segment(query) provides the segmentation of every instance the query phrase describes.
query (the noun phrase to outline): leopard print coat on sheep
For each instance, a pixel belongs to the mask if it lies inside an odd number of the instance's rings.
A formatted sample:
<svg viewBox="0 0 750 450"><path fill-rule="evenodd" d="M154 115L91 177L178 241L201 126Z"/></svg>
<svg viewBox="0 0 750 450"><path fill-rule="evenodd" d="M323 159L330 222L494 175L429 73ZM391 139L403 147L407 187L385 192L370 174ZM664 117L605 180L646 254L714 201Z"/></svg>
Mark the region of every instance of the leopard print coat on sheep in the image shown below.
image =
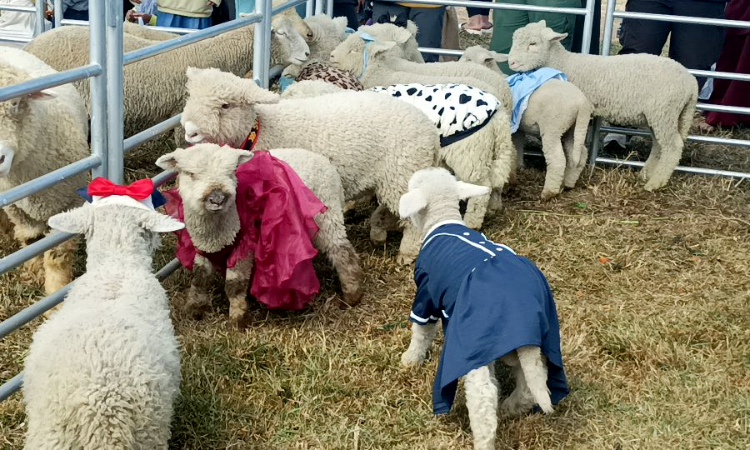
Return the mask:
<svg viewBox="0 0 750 450"><path fill-rule="evenodd" d="M296 78L297 82L305 80L320 80L348 90L363 91L364 87L360 81L353 75L349 72L332 67L318 62L314 62L304 67Z"/></svg>

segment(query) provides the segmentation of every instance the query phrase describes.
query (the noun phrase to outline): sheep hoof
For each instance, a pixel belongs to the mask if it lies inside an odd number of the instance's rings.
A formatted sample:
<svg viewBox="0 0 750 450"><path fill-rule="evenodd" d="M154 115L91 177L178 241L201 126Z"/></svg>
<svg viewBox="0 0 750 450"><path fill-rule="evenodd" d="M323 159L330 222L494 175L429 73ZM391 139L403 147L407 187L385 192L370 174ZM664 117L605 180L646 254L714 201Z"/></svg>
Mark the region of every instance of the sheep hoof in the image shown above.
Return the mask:
<svg viewBox="0 0 750 450"><path fill-rule="evenodd" d="M184 309L185 313L194 320L201 320L211 309L210 301L207 294L201 294L199 295L190 295Z"/></svg>
<svg viewBox="0 0 750 450"><path fill-rule="evenodd" d="M352 292L343 292L343 300L339 302L339 307L342 309L353 307L357 305L361 302L363 295L362 289L358 289Z"/></svg>
<svg viewBox="0 0 750 450"><path fill-rule="evenodd" d="M245 314L238 316L230 316L228 322L230 327L238 330L243 330L247 328L250 322L249 317Z"/></svg>
<svg viewBox="0 0 750 450"><path fill-rule="evenodd" d="M380 229L372 228L370 231L370 238L373 243L378 244L382 244L386 242L387 238L387 231L384 229Z"/></svg>
<svg viewBox="0 0 750 450"><path fill-rule="evenodd" d="M413 263L416 259L416 255L413 255L399 254L397 258L397 263L401 265L409 265Z"/></svg>
<svg viewBox="0 0 750 450"><path fill-rule="evenodd" d="M533 405L529 405L521 404L517 401L512 396L505 399L502 403L501 410L505 416L510 417L518 417L523 415L529 412L533 407Z"/></svg>
<svg viewBox="0 0 750 450"><path fill-rule="evenodd" d="M546 201L551 199L557 196L559 193L558 191L548 190L543 190L541 194L541 199L542 201Z"/></svg>
<svg viewBox="0 0 750 450"><path fill-rule="evenodd" d="M644 189L649 192L659 189L663 187L668 183L666 182L660 182L658 181L654 182L653 179L651 180L645 184Z"/></svg>
<svg viewBox="0 0 750 450"><path fill-rule="evenodd" d="M402 354L401 358L401 362L402 366L407 367L413 367L421 365L424 361L424 356L419 354L419 352L408 350Z"/></svg>

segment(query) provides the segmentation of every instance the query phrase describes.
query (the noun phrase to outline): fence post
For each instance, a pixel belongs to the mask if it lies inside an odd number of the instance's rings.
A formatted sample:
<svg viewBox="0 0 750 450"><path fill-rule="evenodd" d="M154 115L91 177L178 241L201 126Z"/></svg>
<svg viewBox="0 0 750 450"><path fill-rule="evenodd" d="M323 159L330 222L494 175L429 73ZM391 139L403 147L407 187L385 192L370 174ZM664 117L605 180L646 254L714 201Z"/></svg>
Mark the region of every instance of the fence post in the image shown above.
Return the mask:
<svg viewBox="0 0 750 450"><path fill-rule="evenodd" d="M326 9L326 11L325 11L328 16L332 18L333 16L334 1L332 0L327 0Z"/></svg>
<svg viewBox="0 0 750 450"><path fill-rule="evenodd" d="M54 0L53 6L54 22L54 27L56 28L60 27L63 17L62 4L62 0ZM91 20L91 14L90 16L90 22ZM91 10L91 7L88 9Z"/></svg>
<svg viewBox="0 0 750 450"><path fill-rule="evenodd" d="M324 11L324 1L327 1L325 0L315 0L315 15L322 14Z"/></svg>
<svg viewBox="0 0 750 450"><path fill-rule="evenodd" d="M36 21L33 35L35 37L41 34L44 30L44 25L46 4L46 0L37 0L35 5L36 9Z"/></svg>
<svg viewBox="0 0 750 450"><path fill-rule="evenodd" d="M106 2L106 45L107 83L106 103L107 107L107 135L108 159L107 178L115 183L123 183L124 166L123 155L124 124L123 83L124 79L123 58L123 31L122 26L123 20L121 3L111 0Z"/></svg>
<svg viewBox="0 0 750 450"><path fill-rule="evenodd" d="M92 171L92 177L106 177L108 173L107 146L107 103L106 99L107 77L105 30L106 26L105 13L105 4L101 1L94 1L89 4L90 25L89 29L90 37L89 47L91 63L99 65L102 69L102 74L89 79L90 93L90 106L91 154L101 157L101 165ZM56 9L55 14L59 12L62 17L62 13Z"/></svg>
<svg viewBox="0 0 750 450"><path fill-rule="evenodd" d="M256 12L263 15L262 19L259 23L255 25L253 61L253 79L259 86L268 89L269 85L269 76L268 76L270 61L271 24L272 14L272 0L256 0Z"/></svg>

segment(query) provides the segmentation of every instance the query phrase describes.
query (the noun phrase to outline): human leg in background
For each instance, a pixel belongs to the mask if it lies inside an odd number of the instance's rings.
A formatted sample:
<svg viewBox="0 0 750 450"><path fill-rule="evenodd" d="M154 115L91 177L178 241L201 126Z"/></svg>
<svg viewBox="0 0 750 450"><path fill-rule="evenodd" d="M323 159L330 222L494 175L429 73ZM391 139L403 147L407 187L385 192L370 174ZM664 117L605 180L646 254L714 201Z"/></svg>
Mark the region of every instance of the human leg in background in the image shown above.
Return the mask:
<svg viewBox="0 0 750 450"><path fill-rule="evenodd" d="M491 32L493 26L489 19L489 9L483 8L476 8L466 7L469 18L468 22L461 24L461 29L472 34L478 34L482 32Z"/></svg>
<svg viewBox="0 0 750 450"><path fill-rule="evenodd" d="M589 52L589 54L600 54L601 14L598 13L601 11L601 4L602 0L588 0L595 2L591 41ZM576 16L575 23L575 28L572 49L577 52L582 52L583 37L585 18L585 16ZM581 7L585 8L587 5L587 0L582 0L581 1Z"/></svg>
<svg viewBox="0 0 750 450"><path fill-rule="evenodd" d="M88 21L88 10L79 11L69 8L64 11L63 18L71 20L75 20Z"/></svg>
<svg viewBox="0 0 750 450"><path fill-rule="evenodd" d="M358 9L358 0L334 0L333 7L333 17L347 17L347 26L352 29L357 30L359 26Z"/></svg>
<svg viewBox="0 0 750 450"><path fill-rule="evenodd" d="M635 19L623 19L619 40L622 47L618 54L646 53L660 55L672 27L672 23ZM669 15L673 14L672 0L627 0L626 11Z"/></svg>
<svg viewBox="0 0 750 450"><path fill-rule="evenodd" d="M418 28L416 39L420 47L441 48L443 25L445 11L445 7L442 6L437 8L410 8L409 19L415 22ZM433 54L422 54L426 63L435 62L439 61L439 55ZM374 11L372 17L379 17Z"/></svg>
<svg viewBox="0 0 750 450"><path fill-rule="evenodd" d="M559 33L568 33L567 37L561 41L566 50L571 51L572 49L576 20L576 16L569 14L533 12L528 12L529 22L537 22L541 20L545 20L548 27ZM574 8L579 8L581 5L581 0L528 0L528 5L547 7Z"/></svg>
<svg viewBox="0 0 750 450"><path fill-rule="evenodd" d="M490 45L490 49L496 52L506 54L509 52L512 44L512 35L515 30L529 24L529 17L527 11L505 10L494 9L493 14L493 33ZM527 0L494 0L498 3L528 4ZM499 64L500 69L507 74L511 74L515 73L508 67L507 61Z"/></svg>

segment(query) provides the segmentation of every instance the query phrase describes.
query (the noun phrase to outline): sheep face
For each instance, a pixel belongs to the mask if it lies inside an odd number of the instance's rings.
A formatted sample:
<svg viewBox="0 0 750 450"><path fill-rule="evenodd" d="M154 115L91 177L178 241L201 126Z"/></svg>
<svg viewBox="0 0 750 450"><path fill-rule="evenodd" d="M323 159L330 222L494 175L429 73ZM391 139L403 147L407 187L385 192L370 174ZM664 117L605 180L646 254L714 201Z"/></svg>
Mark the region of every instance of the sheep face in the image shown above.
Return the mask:
<svg viewBox="0 0 750 450"><path fill-rule="evenodd" d="M235 172L238 166L249 160L252 156L251 152L213 144L201 144L185 149L181 148L158 159L156 164L163 169L173 169L177 171L178 175L180 196L186 209L192 213L205 214L222 214L228 211L236 210L235 204L237 183Z"/></svg>
<svg viewBox="0 0 750 450"><path fill-rule="evenodd" d="M511 69L517 72L526 72L549 65L550 50L554 46L560 46L559 41L567 37L567 33L557 33L546 26L546 22L543 20L538 22L529 24L515 31L513 35L513 41L511 49L508 55L508 62Z"/></svg>
<svg viewBox="0 0 750 450"><path fill-rule="evenodd" d="M497 64L508 60L508 55L502 54L488 50L480 46L474 46L466 49L461 57L460 56L459 62L471 62L482 65L498 73L502 74L502 73Z"/></svg>
<svg viewBox="0 0 750 450"><path fill-rule="evenodd" d="M313 41L314 35L312 30L298 14L295 8L289 8L273 17L274 19L283 17L289 20L293 27L300 36L307 42ZM274 8L282 5L286 3L286 0L275 0L272 2Z"/></svg>
<svg viewBox="0 0 750 450"><path fill-rule="evenodd" d="M301 64L307 61L310 55L309 47L306 42L294 27L293 22L286 17L282 17L276 16L272 22L272 29L273 37L277 43L281 52L283 60L291 64Z"/></svg>
<svg viewBox="0 0 750 450"><path fill-rule="evenodd" d="M395 47L397 43L390 41L378 41L374 39L366 33L354 33L349 36L331 52L330 61L333 66L347 71L360 78L363 76L366 69L365 64L365 59L368 65L373 63L377 58L381 58L384 54Z"/></svg>
<svg viewBox="0 0 750 450"><path fill-rule="evenodd" d="M187 85L188 97L181 119L181 123L185 129L185 140L191 144L208 143L224 144L239 148L252 129L257 116L251 105L278 102L279 95L258 87L253 80L241 78L229 73L222 72L217 69L203 69L187 68Z"/></svg>

